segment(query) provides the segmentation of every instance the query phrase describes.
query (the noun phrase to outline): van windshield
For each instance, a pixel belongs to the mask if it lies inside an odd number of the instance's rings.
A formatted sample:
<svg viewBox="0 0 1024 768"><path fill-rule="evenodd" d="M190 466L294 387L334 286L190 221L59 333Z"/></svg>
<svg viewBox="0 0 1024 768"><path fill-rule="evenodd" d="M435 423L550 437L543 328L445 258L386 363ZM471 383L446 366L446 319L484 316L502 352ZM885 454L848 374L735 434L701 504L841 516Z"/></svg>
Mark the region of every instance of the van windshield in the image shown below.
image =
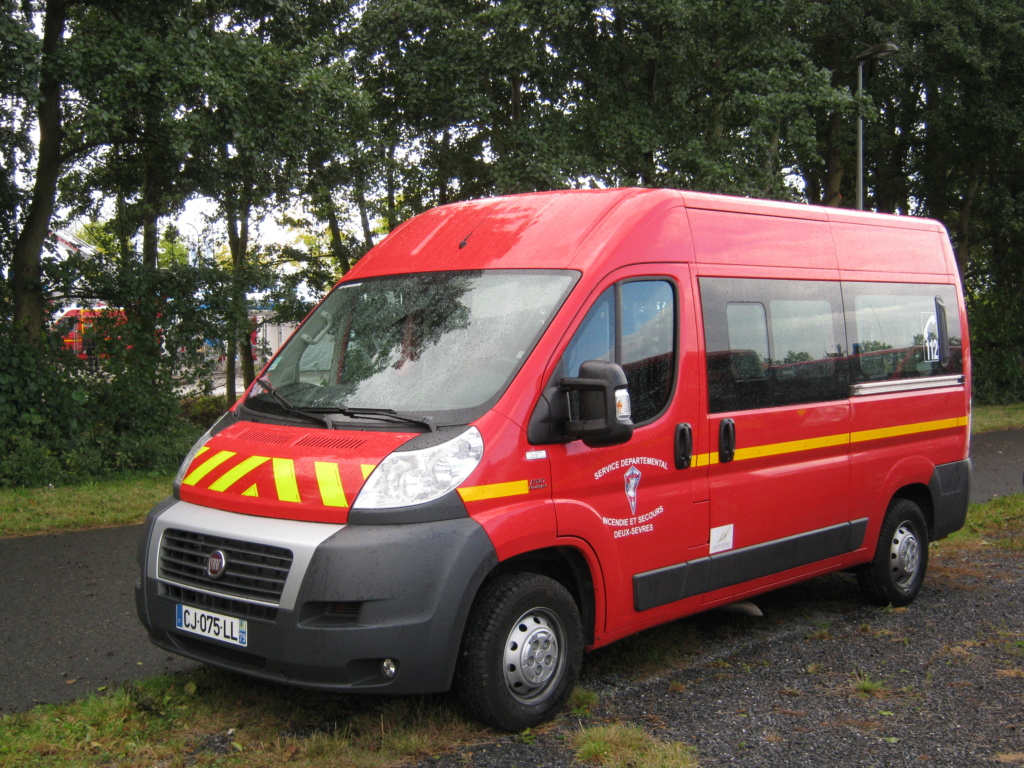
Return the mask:
<svg viewBox="0 0 1024 768"><path fill-rule="evenodd" d="M272 363L260 386L254 387L245 404L248 409L280 415L327 414L329 423L336 423L336 417L380 423L381 415L366 412L383 408L406 417L431 420L439 425L465 423L479 416L500 397L577 280L577 272L544 270L490 270L424 273L381 277L341 284L334 289L298 329Z"/></svg>

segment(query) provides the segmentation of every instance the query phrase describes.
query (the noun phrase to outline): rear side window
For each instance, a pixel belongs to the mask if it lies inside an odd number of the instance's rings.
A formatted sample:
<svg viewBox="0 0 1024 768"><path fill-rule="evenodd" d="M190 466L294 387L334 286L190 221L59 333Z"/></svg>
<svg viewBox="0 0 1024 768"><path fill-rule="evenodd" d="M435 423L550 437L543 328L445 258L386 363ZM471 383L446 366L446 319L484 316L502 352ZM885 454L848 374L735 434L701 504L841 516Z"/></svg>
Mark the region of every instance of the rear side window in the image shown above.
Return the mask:
<svg viewBox="0 0 1024 768"><path fill-rule="evenodd" d="M619 283L603 292L588 312L563 355L562 362L566 376L578 377L580 365L587 360L602 360L619 363L625 372L629 388L634 424L640 424L656 417L667 405L673 388L676 363L676 300L672 284L668 280L650 279ZM577 393L570 393L570 407L575 410Z"/></svg>
<svg viewBox="0 0 1024 768"><path fill-rule="evenodd" d="M710 411L721 412L836 400L848 396L849 375L841 289L836 282L701 278L700 283L706 345Z"/></svg>
<svg viewBox="0 0 1024 768"><path fill-rule="evenodd" d="M855 382L879 382L935 376L959 374L963 371L961 332L956 294L952 286L870 283L845 283L843 287L852 352L852 375Z"/></svg>

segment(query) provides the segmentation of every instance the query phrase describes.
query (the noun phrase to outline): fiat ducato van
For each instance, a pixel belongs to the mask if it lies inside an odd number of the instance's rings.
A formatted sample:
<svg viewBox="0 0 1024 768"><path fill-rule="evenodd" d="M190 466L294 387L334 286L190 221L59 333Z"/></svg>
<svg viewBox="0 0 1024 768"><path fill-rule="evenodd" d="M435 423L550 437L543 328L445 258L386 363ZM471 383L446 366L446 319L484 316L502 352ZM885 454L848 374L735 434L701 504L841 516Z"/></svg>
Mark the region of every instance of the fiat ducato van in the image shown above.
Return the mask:
<svg viewBox="0 0 1024 768"><path fill-rule="evenodd" d="M405 222L368 253L310 314L235 406L209 429L184 460L170 496L148 515L140 548L139 615L156 645L181 655L266 680L345 692L415 694L455 689L474 717L513 732L547 720L563 707L575 683L582 653L648 628L830 572L852 570L869 601L901 607L916 597L925 577L930 544L964 525L969 489L970 356L963 298L954 255L944 228L935 221L667 190L616 189L539 193L458 203L430 210Z"/></svg>

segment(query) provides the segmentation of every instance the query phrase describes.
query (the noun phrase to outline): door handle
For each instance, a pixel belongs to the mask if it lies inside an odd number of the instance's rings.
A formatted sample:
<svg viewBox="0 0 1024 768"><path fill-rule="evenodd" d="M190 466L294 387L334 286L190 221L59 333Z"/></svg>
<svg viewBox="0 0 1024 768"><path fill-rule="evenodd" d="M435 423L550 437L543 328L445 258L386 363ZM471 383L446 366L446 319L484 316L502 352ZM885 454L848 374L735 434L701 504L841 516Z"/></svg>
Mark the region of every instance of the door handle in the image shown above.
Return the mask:
<svg viewBox="0 0 1024 768"><path fill-rule="evenodd" d="M735 455L736 447L736 432L734 419L726 418L721 421L719 427L719 463L726 463L732 461Z"/></svg>
<svg viewBox="0 0 1024 768"><path fill-rule="evenodd" d="M690 423L682 423L676 425L675 438L675 445L674 452L676 469L685 469L691 467L693 447L693 435L692 428Z"/></svg>

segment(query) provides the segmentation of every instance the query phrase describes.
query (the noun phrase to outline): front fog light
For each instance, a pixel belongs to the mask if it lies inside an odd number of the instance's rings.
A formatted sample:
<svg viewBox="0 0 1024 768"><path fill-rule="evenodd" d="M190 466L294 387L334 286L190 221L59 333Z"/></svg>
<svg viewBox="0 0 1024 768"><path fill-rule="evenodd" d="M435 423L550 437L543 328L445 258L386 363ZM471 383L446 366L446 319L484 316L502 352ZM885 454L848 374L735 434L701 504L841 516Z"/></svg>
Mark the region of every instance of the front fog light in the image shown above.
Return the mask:
<svg viewBox="0 0 1024 768"><path fill-rule="evenodd" d="M474 426L457 436L439 445L419 450L392 453L372 472L353 504L353 509L387 509L417 505L432 501L455 489L476 469L483 457L484 447L482 437Z"/></svg>
<svg viewBox="0 0 1024 768"><path fill-rule="evenodd" d="M398 666L398 662L390 658L386 658L381 663L380 671L383 677L389 680L394 679L397 673Z"/></svg>

